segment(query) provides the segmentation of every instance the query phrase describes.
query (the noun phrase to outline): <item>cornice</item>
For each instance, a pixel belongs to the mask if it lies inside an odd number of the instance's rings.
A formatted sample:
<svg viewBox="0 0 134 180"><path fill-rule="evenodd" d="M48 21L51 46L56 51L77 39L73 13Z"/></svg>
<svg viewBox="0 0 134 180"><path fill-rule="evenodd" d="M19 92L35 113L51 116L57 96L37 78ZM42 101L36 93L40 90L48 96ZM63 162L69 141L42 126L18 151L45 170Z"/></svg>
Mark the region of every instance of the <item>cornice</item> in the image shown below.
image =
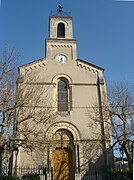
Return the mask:
<svg viewBox="0 0 134 180"><path fill-rule="evenodd" d="M43 59L39 59L34 61L27 64L25 64L19 67L18 69L20 70L21 68L25 68L26 71L28 71L36 69L42 67L46 65L45 62L45 58L41 58Z"/></svg>
<svg viewBox="0 0 134 180"><path fill-rule="evenodd" d="M77 59L76 62L77 62L77 66L89 71L91 71L95 73L99 71L102 71L104 74L104 69L100 67L85 61L80 59Z"/></svg>
<svg viewBox="0 0 134 180"><path fill-rule="evenodd" d="M70 42L73 43L71 42L75 43L78 41L76 39L72 39L60 38L47 38L44 40L51 42L56 42L61 43L65 42L63 43L67 42L68 43Z"/></svg>

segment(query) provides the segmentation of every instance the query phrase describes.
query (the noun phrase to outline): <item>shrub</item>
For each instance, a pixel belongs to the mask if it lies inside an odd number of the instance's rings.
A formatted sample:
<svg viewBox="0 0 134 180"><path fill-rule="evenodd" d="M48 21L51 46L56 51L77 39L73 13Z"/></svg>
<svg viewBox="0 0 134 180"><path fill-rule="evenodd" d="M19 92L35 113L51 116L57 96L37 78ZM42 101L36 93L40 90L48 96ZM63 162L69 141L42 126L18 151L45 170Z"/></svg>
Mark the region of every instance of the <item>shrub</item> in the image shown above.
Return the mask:
<svg viewBox="0 0 134 180"><path fill-rule="evenodd" d="M17 177L4 175L0 175L0 180L19 180L19 178Z"/></svg>
<svg viewBox="0 0 134 180"><path fill-rule="evenodd" d="M122 179L127 180L133 180L133 175L132 171L127 171L129 170L120 171L116 170L112 172L112 180L124 180Z"/></svg>
<svg viewBox="0 0 134 180"><path fill-rule="evenodd" d="M40 180L40 176L37 174L26 174L22 176L22 180Z"/></svg>

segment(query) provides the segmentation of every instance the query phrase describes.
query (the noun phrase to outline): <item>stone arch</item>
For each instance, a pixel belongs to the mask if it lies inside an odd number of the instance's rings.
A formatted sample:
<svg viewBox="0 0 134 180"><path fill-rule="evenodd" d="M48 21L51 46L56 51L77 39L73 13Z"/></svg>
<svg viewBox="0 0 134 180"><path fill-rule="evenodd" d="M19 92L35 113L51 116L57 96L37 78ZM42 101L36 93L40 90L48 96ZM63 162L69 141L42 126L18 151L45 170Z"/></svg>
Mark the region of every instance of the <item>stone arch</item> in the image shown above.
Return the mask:
<svg viewBox="0 0 134 180"><path fill-rule="evenodd" d="M59 80L62 80L66 82L67 84L67 102L68 100L67 104L68 108L67 106L67 111L65 111L69 113L72 109L72 87L71 85L72 81L71 77L68 76L68 75L61 73L63 74L58 74L52 78L52 83L54 84L53 93L54 97L53 95L53 105L55 108L56 106L55 111L58 111L58 84Z"/></svg>
<svg viewBox="0 0 134 180"><path fill-rule="evenodd" d="M56 21L54 24L54 25L57 29L57 37L61 38L65 38L66 36L66 30L68 25L67 21L59 20L60 21ZM61 24L64 26L64 37L59 37L58 34L58 25Z"/></svg>
<svg viewBox="0 0 134 180"><path fill-rule="evenodd" d="M78 158L79 155L77 149L79 142L81 138L80 133L77 127L71 123L69 122L63 121L59 121L61 122L56 122L49 126L49 127L46 132L45 136L47 141L49 142L48 149L48 161L51 161L51 163L53 170L54 179L57 179L58 175L57 177L58 173L61 180L64 175L65 177L66 175L67 179L71 179L74 180L74 176L75 172L74 169L75 165L79 163ZM53 140L57 140L57 137L54 139L54 135L58 132L61 132L59 131L65 131L62 133L65 133L65 144L62 145L61 147L58 140L57 143ZM71 140L66 142L66 136L69 140ZM61 170L62 168L62 172Z"/></svg>
<svg viewBox="0 0 134 180"><path fill-rule="evenodd" d="M80 141L81 137L80 138L80 133L77 127L72 124L71 123L62 121L63 122L57 122L51 125L47 130L45 135L47 140L49 141L50 139L50 141L53 140L53 136L58 130L63 129L68 130L73 136L73 140L76 141Z"/></svg>
<svg viewBox="0 0 134 180"><path fill-rule="evenodd" d="M57 81L59 78L63 78L67 79L69 84L73 83L72 82L72 78L66 74L61 73L63 74L58 74L52 78L52 83L57 83Z"/></svg>

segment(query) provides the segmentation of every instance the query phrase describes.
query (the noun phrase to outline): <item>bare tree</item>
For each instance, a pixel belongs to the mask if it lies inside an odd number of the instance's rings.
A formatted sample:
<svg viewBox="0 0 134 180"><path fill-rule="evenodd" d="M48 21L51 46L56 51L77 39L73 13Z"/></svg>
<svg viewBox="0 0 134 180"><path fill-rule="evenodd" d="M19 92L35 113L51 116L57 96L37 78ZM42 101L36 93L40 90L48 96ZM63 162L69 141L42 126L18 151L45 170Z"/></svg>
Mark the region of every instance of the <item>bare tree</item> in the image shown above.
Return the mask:
<svg viewBox="0 0 134 180"><path fill-rule="evenodd" d="M128 163L130 170L132 167L132 142L134 135L134 96L132 87L127 84L128 83L123 82L119 83L116 83L112 85L110 85L108 89L109 107L110 115L111 119L111 123L112 135L114 142L113 147L117 144L123 154L124 152L128 162Z"/></svg>
<svg viewBox="0 0 134 180"><path fill-rule="evenodd" d="M15 83L17 75L16 71L18 56L19 58L19 54L14 48L12 49L4 48L1 53L0 58L0 140L1 138L0 145L0 172L2 168L2 156L4 151L8 149L7 147L8 147L9 140L12 134L13 120L13 110L15 103Z"/></svg>
<svg viewBox="0 0 134 180"><path fill-rule="evenodd" d="M52 107L52 102L51 97L48 96L48 94L49 88L45 86L38 83L39 82L39 78L36 74L32 73L34 74L29 73L29 74L25 76L25 80L24 81L23 77L19 77L18 81L16 99L16 108L15 117L16 115L15 124L15 138L17 138L19 142L18 145L28 150L33 150L36 148L45 148L46 144L45 143L44 134L44 130L56 119L56 115L53 108Z"/></svg>
<svg viewBox="0 0 134 180"><path fill-rule="evenodd" d="M0 170L2 173L2 167L5 161L5 166L9 166L10 162L7 164L7 160L2 162L3 158L11 159L13 155L13 151L17 148L22 147L27 151L31 150L31 151L37 148L45 148L44 129L47 128L48 124L54 120L56 116L52 107L51 109L51 102L50 97L47 96L49 88L43 85L37 83L39 79L36 74L32 73L26 73L24 77L20 75L17 79L16 72L16 63L19 55L13 48L10 52L7 48L3 50L3 53L0 59L0 163ZM17 86L16 85L16 78L17 80Z"/></svg>
<svg viewBox="0 0 134 180"><path fill-rule="evenodd" d="M95 124L101 125L101 119L103 120L104 126L104 137L102 135L102 139L104 138L105 140L107 151L112 150L112 148L115 152L116 148L117 147L120 152L120 153L124 153L127 159L129 167L129 169L132 169L132 155L133 149L134 129L134 95L133 88L131 87L126 83L113 83L115 84L109 86L108 89L108 104L106 99L104 98L106 97L104 94L101 103L101 107L100 105L99 107L97 102L91 105L88 109L88 116L90 117L89 126L91 128L95 126ZM110 135L111 133L112 142L111 140L111 145L107 146L107 144L110 139ZM93 131L95 136L100 135L97 131ZM102 117L100 119L100 109Z"/></svg>
<svg viewBox="0 0 134 180"><path fill-rule="evenodd" d="M97 150L95 153L96 153L96 157L97 155L101 161L100 166L102 166L106 167L113 164L113 157L111 149L108 153L108 151L112 145L110 134L110 119L108 107L108 103L105 91L103 94L102 92L101 103L100 105L97 101L98 100L94 100L94 103L90 105L87 109L87 114L89 118L88 126L90 131L93 129L94 129L93 133L92 133L94 138L97 140L95 145ZM91 145L94 146L94 143Z"/></svg>

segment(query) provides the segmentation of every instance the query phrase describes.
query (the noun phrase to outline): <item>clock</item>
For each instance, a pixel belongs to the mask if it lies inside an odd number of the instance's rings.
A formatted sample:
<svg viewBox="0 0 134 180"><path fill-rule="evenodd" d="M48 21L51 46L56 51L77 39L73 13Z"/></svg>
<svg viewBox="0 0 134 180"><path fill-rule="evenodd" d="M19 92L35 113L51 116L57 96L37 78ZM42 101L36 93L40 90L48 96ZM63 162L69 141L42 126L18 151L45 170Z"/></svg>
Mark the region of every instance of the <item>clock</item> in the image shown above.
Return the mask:
<svg viewBox="0 0 134 180"><path fill-rule="evenodd" d="M61 54L56 57L57 62L58 62L62 64L63 64L67 62L67 57L65 55Z"/></svg>

